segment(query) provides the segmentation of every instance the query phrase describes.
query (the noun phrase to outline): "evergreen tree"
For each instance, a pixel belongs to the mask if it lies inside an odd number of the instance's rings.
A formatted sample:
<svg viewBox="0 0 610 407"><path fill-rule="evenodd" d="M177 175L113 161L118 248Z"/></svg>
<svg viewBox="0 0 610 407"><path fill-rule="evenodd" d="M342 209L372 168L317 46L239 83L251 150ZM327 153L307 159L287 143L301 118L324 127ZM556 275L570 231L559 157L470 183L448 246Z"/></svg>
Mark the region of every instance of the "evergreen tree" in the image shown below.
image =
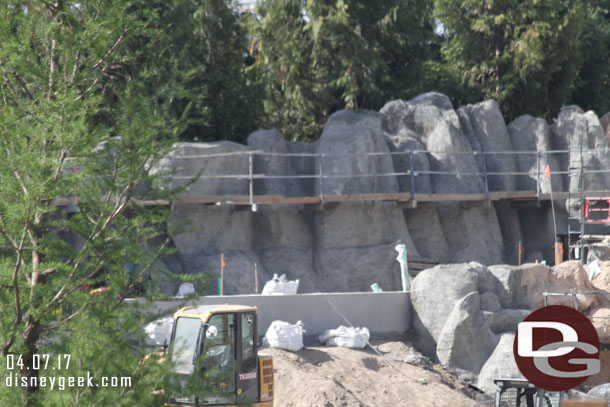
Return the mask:
<svg viewBox="0 0 610 407"><path fill-rule="evenodd" d="M610 67L608 63L610 56L610 0L601 0L588 3L587 12L582 50L584 61L579 73L575 92L571 102L578 105L587 110L593 110L600 116L610 111Z"/></svg>
<svg viewBox="0 0 610 407"><path fill-rule="evenodd" d="M260 26L253 34L256 40L259 61L254 67L263 78L266 91L264 96L267 125L278 127L291 139L312 139L318 136L329 115L338 109L378 109L389 99L413 96L422 91L423 65L428 57L428 43L433 37L428 2L417 0L402 1L390 0L375 2L360 0L325 1L321 0L297 1L267 0L258 7L261 18Z"/></svg>
<svg viewBox="0 0 610 407"><path fill-rule="evenodd" d="M573 90L578 72L583 63L582 38L585 22L585 6L583 2L555 0L544 1L532 0L435 0L435 13L446 31L446 41L443 46L443 53L446 63L454 68L464 84L471 92L471 101L483 98L494 98L498 100L505 115L509 120L525 113L549 117L557 112L561 105L567 102Z"/></svg>
<svg viewBox="0 0 610 407"><path fill-rule="evenodd" d="M182 1L177 3L180 7L173 7L177 10L163 17L173 31L178 31L180 35L169 39L183 51L182 70L193 72L188 78L182 78L192 97L197 101L188 115L189 125L179 137L184 140L212 141L221 139L244 142L250 132L255 131L259 119L257 112L258 96L247 86L245 73L248 42L245 31L240 23L240 13L226 0ZM186 98L182 103L190 103Z"/></svg>
<svg viewBox="0 0 610 407"><path fill-rule="evenodd" d="M159 190L159 163L174 137L184 129L184 122L175 118L173 101L179 98L189 99L188 89L176 78L167 88L149 86L169 78L157 67L155 58L146 56L154 44L136 48L134 42L164 37L158 11L147 1L13 1L0 2L0 161L0 298L0 331L1 369L0 405L50 406L85 405L143 406L160 404L151 391L163 387L164 369L152 359L141 363L142 351L131 347L126 335L136 339L143 322L137 310L122 306L125 296L132 294L163 252L149 253L142 243L159 234L168 212L162 207L144 207L141 201L167 198L168 194ZM100 387L66 387L63 392L34 382L37 377L65 377L86 375L89 371ZM101 377L131 377L131 386L101 387ZM7 374L26 378L27 387L5 387ZM51 355L47 366L38 365L41 355ZM71 362L68 366L63 355L70 355ZM88 292L95 287L101 287L97 294Z"/></svg>

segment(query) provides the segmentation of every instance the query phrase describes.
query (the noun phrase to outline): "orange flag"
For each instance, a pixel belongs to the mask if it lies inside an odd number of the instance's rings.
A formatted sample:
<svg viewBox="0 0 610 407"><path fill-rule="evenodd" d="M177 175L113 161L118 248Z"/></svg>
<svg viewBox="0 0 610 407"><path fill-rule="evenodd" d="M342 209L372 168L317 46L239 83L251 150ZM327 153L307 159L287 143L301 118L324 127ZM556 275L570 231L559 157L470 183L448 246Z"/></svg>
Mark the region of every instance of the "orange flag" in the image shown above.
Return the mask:
<svg viewBox="0 0 610 407"><path fill-rule="evenodd" d="M221 266L222 268L226 267L226 263L224 258L224 254L222 252L221 257Z"/></svg>
<svg viewBox="0 0 610 407"><path fill-rule="evenodd" d="M551 171L549 165L547 164L545 171L545 174L550 180L551 176Z"/></svg>

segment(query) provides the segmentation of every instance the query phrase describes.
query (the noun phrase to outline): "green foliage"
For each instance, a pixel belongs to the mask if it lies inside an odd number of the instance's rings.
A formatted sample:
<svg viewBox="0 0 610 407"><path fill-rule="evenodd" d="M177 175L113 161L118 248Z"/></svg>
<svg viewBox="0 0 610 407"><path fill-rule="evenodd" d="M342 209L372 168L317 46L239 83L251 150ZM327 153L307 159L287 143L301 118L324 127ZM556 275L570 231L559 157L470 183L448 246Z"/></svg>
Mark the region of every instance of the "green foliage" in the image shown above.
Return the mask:
<svg viewBox="0 0 610 407"><path fill-rule="evenodd" d="M435 14L445 28L447 39L442 49L445 62L457 71L462 82L477 98L496 98L508 120L525 113L551 117L570 96L574 88L576 77L583 62L581 34L585 26L586 9L583 2L524 0L467 1L463 0L435 0Z"/></svg>
<svg viewBox="0 0 610 407"><path fill-rule="evenodd" d="M588 9L586 24L582 39L582 51L584 58L584 63L580 70L576 84L576 89L571 102L578 105L587 110L592 109L600 115L610 111L610 67L608 63L610 56L610 0L601 0L592 3Z"/></svg>
<svg viewBox="0 0 610 407"><path fill-rule="evenodd" d="M134 47L135 43L165 35L158 11L146 1L81 1L49 3L1 1L0 9L0 159L0 257L0 348L4 356L21 354L24 365L13 372L28 378L80 375L88 371L95 377L131 376L132 386L122 388L72 387L59 392L42 387L0 387L0 405L54 406L75 405L160 405L151 392L164 382L167 369L152 359L141 364L142 352L129 346L136 337L145 320L137 311L123 307L124 297L138 291L165 250L162 246L151 253L144 244L164 230L167 208L144 206L142 201L167 198L174 192L154 188L164 182L159 160L166 154L173 138L185 128L183 117L177 117L175 99L193 99L175 71L170 79L169 72L157 69L157 60L146 47ZM36 354L71 355L71 371L37 370L33 363ZM89 289L105 286L105 291L90 295ZM163 81L173 85L163 88L149 85ZM7 371L2 368L3 384Z"/></svg>
<svg viewBox="0 0 610 407"><path fill-rule="evenodd" d="M260 24L249 25L257 48L257 63L251 67L263 81L266 125L279 128L291 139L312 139L317 137L330 114L339 109L377 109L390 99L410 97L423 90L421 84L424 75L422 68L428 54L428 42L433 36L428 2L416 0L402 1L389 0L378 2L352 0L331 2L319 0L298 1L268 0L259 4Z"/></svg>
<svg viewBox="0 0 610 407"><path fill-rule="evenodd" d="M226 0L181 0L166 3L160 17L164 34L158 39L164 52L159 54L153 52L158 45L152 45L148 37L144 43L151 47L150 52L143 53L155 59L155 65L165 70L167 76L172 78L188 90L186 96L182 96L175 102L177 114L183 113L188 125L180 135L182 140L209 141L221 139L243 142L249 133L256 129L258 117L256 113L257 96L247 87L245 74L246 62L245 57L248 47L248 42L237 13ZM171 82L165 81L154 86L175 86ZM184 113L184 108L188 108L188 113ZM175 72L183 74L176 77ZM173 60L175 64L167 63Z"/></svg>

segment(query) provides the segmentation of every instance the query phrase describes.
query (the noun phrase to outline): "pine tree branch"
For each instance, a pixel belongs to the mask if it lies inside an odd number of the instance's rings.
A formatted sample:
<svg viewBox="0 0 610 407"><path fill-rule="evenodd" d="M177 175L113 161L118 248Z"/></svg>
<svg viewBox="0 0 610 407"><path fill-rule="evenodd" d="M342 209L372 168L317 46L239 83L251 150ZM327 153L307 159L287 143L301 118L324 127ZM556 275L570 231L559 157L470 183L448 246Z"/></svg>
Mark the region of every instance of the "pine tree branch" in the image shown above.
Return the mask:
<svg viewBox="0 0 610 407"><path fill-rule="evenodd" d="M51 100L55 87L55 81L54 77L55 73L56 59L55 53L57 45L56 39L52 39L51 44L49 63L49 72L48 87L47 100Z"/></svg>
<svg viewBox="0 0 610 407"><path fill-rule="evenodd" d="M71 84L73 83L76 76L78 70L78 66L80 59L81 54L79 49L76 54L72 72L70 77L69 84ZM67 86L68 84L68 83L66 84Z"/></svg>
<svg viewBox="0 0 610 407"><path fill-rule="evenodd" d="M79 101L81 100L88 95L97 84L99 81L99 77L96 77L94 81L85 92L78 96L75 100L75 101Z"/></svg>
<svg viewBox="0 0 610 407"><path fill-rule="evenodd" d="M112 46L102 58L90 69L95 70L102 64L103 64L106 59L113 53L123 40L128 30L127 28L123 28L122 34L120 36Z"/></svg>
<svg viewBox="0 0 610 407"><path fill-rule="evenodd" d="M1 211L0 213L0 226L2 229L2 234L10 245L13 250L17 250L18 246L18 244L16 240L8 233L8 231L5 219Z"/></svg>

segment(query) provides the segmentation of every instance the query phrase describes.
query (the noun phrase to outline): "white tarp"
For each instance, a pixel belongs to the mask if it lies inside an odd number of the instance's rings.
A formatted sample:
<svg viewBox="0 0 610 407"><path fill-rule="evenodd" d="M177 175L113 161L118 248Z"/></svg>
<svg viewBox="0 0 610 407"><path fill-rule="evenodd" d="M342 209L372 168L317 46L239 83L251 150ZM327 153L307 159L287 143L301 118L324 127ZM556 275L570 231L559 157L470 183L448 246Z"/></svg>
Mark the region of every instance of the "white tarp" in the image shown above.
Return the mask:
<svg viewBox="0 0 610 407"><path fill-rule="evenodd" d="M399 262L401 270L401 274L402 288L405 292L410 290L410 284L408 271L407 249L405 244L399 244L395 246L395 250L398 252L397 261Z"/></svg>
<svg viewBox="0 0 610 407"><path fill-rule="evenodd" d="M327 330L322 334L319 337L320 342L330 346L336 346L354 348L359 348L361 349L365 347L370 337L370 333L367 327L359 328L361 327L356 328L343 326L340 326L336 329Z"/></svg>
<svg viewBox="0 0 610 407"><path fill-rule="evenodd" d="M599 260L596 259L587 264L589 280L592 281L599 273L600 275L602 271L601 269Z"/></svg>
<svg viewBox="0 0 610 407"><path fill-rule="evenodd" d="M303 348L303 324L300 320L295 324L291 324L287 322L277 320L272 322L267 331L263 341L264 345L276 348L279 348L292 351L297 351Z"/></svg>
<svg viewBox="0 0 610 407"><path fill-rule="evenodd" d="M262 291L262 295L292 295L297 293L299 281L298 279L293 281L288 281L285 274L282 274L279 278L277 274L274 274L273 278L266 283Z"/></svg>
<svg viewBox="0 0 610 407"><path fill-rule="evenodd" d="M172 330L174 321L173 316L166 316L153 321L146 325L144 329L147 336L146 341L147 345L152 346L156 346L169 345Z"/></svg>

